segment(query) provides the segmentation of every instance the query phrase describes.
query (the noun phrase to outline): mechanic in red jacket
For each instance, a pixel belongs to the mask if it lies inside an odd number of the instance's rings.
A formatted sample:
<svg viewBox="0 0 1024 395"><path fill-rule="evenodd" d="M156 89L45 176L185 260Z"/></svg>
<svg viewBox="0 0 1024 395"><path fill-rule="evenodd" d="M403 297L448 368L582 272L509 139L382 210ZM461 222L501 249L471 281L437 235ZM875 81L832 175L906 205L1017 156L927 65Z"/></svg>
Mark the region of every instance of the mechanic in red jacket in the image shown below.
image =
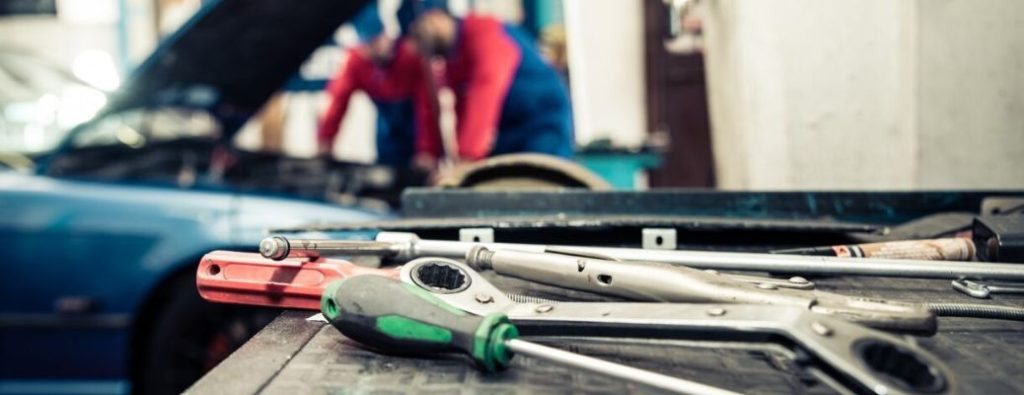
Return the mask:
<svg viewBox="0 0 1024 395"><path fill-rule="evenodd" d="M396 41L384 33L375 2L363 9L353 22L358 35L367 43L349 51L346 61L328 85L326 90L330 100L328 107L319 124L317 136L319 150L322 155L329 155L340 130L340 125L346 114L351 96L357 91L363 91L373 100L378 112L376 133L377 153L377 163L398 167L407 168L411 165L415 138L415 119L412 98L416 90L422 87L420 81L423 69L421 59L408 40L401 38Z"/></svg>
<svg viewBox="0 0 1024 395"><path fill-rule="evenodd" d="M412 35L421 54L436 59L443 59L444 69L436 79L439 84L450 87L455 95L457 153L459 161L473 161L500 154L519 152L533 152L571 158L574 146L569 98L564 84L556 71L543 60L526 34L491 17L471 15L459 20L441 10L433 9L422 14L412 27ZM418 128L415 163L421 168L435 162L442 154L442 146L435 112L429 102L417 99Z"/></svg>

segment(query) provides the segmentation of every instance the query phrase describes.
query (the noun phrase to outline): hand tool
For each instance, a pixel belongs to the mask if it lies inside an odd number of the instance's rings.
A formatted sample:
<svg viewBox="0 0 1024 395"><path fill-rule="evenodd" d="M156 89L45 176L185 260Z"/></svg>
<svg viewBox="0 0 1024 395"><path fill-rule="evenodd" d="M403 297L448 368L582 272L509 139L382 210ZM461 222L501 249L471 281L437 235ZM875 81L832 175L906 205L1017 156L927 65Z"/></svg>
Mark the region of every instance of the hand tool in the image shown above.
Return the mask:
<svg viewBox="0 0 1024 395"><path fill-rule="evenodd" d="M400 267L385 269L366 268L343 260L322 258L290 258L279 261L271 260L254 253L223 251L214 251L207 254L201 259L196 275L196 284L199 295L210 302L252 305L291 309L319 310L322 292L331 281L363 274L372 274L395 278L399 277ZM540 299L524 295L506 294L510 299L522 301L535 301Z"/></svg>
<svg viewBox="0 0 1024 395"><path fill-rule="evenodd" d="M537 253L505 250L493 251L478 245L467 254L466 263L477 270L493 270L497 273L556 286L637 300L657 302L710 303L731 303L796 306L810 312L837 316L850 321L877 328L932 334L936 328L935 316L923 306L896 302L851 297L815 290L783 289L770 284L756 284L744 282L686 267L642 262L619 262L595 258L548 253Z"/></svg>
<svg viewBox="0 0 1024 395"><path fill-rule="evenodd" d="M679 394L738 395L731 391L578 354L518 339L518 331L504 314L495 313L484 316L474 315L455 308L417 287L381 276L357 276L332 282L323 295L322 310L324 317L344 335L369 347L386 353L417 354L425 355L460 352L472 358L478 367L487 372L492 372L506 368L515 353L634 382Z"/></svg>
<svg viewBox="0 0 1024 395"><path fill-rule="evenodd" d="M403 265L400 275L401 281L427 291L457 309L484 316L496 313L506 314L525 336L571 336L733 341L743 343L771 343L781 345L800 357L796 362L825 381L838 383L861 392L874 393L954 393L955 384L947 368L934 356L901 338L824 315L811 313L802 308L778 305L574 302L545 302L515 303L469 266L451 259L439 258L421 258Z"/></svg>
<svg viewBox="0 0 1024 395"><path fill-rule="evenodd" d="M975 257L975 250L973 242L968 238L954 237L950 238L919 240L909 240L833 246L787 249L770 251L774 254L802 255L840 257L894 259L899 259L959 261L972 261Z"/></svg>
<svg viewBox="0 0 1024 395"><path fill-rule="evenodd" d="M319 258L293 258L277 261L264 258L257 254L226 251L214 251L205 255L200 261L196 276L196 283L199 294L205 299L214 302L318 310L323 289L332 281L362 274L374 274L398 278L399 268L377 269L361 267L342 260Z"/></svg>
<svg viewBox="0 0 1024 395"><path fill-rule="evenodd" d="M656 262L702 269L755 271L794 275L854 275L949 279L970 278L995 280L1024 281L1024 265L977 262L873 259L724 252L713 252L678 250L650 250L627 248L570 246L552 246L529 244L491 243L476 243L419 239L415 234L399 232L379 232L375 240L379 243L366 248L372 242L360 241L287 239L280 236L271 236L260 243L261 254L272 259L283 259L290 256L310 256L355 254L354 249L365 251L371 249L380 256L399 262L429 256L461 259L475 245L480 244L492 250L509 250L533 252L561 252L570 251L574 254L589 254L625 261Z"/></svg>
<svg viewBox="0 0 1024 395"><path fill-rule="evenodd" d="M952 288L958 291L969 296L981 299L987 299L993 294L1024 294L1024 285L994 285L962 279L952 281Z"/></svg>

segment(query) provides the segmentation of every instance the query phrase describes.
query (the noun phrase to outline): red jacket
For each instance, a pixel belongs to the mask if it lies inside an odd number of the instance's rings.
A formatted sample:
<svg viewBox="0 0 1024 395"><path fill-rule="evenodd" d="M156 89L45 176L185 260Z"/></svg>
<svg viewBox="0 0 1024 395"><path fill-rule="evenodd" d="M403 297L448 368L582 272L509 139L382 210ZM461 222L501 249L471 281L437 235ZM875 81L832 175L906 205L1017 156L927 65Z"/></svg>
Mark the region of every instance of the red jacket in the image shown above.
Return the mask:
<svg viewBox="0 0 1024 395"><path fill-rule="evenodd" d="M361 90L376 101L401 100L411 98L416 90L422 87L421 78L423 69L421 59L415 52L411 44L402 40L397 43L395 58L385 69L377 65L368 58L365 47L360 47L348 52L348 57L326 89L330 101L327 110L320 123L317 134L318 143L328 145L334 141L340 130L340 124L346 114L349 101L354 91Z"/></svg>
<svg viewBox="0 0 1024 395"><path fill-rule="evenodd" d="M498 126L504 101L514 78L521 58L520 50L512 38L508 36L502 23L496 18L470 15L461 20L456 44L447 60L444 75L438 83L451 87L455 93L456 101L458 156L463 159L478 160L486 157L493 147L498 131ZM416 151L440 157L442 149L436 114L430 101L421 99L416 101L419 132L417 136Z"/></svg>

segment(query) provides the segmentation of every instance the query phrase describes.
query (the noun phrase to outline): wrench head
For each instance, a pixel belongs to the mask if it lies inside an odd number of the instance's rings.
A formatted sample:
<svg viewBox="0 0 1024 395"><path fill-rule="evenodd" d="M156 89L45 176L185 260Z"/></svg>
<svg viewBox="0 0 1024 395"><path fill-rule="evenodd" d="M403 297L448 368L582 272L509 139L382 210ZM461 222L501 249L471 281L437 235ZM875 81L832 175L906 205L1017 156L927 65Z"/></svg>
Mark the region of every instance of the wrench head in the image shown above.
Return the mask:
<svg viewBox="0 0 1024 395"><path fill-rule="evenodd" d="M991 294L990 289L984 284L964 279L952 280L952 288L964 294L975 298L984 299L989 298Z"/></svg>
<svg viewBox="0 0 1024 395"><path fill-rule="evenodd" d="M486 315L496 313L504 313L512 307L515 303L502 292L485 279L476 271L464 264L451 259L429 257L416 259L403 265L399 277L401 281L413 285L430 292L443 301L456 308L478 315Z"/></svg>

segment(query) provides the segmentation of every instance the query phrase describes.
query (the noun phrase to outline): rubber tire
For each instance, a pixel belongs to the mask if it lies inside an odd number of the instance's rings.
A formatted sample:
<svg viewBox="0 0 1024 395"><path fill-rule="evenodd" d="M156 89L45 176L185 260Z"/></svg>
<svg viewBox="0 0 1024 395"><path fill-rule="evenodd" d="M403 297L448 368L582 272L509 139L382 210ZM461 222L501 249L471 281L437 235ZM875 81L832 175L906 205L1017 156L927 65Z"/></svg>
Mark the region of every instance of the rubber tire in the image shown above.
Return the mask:
<svg viewBox="0 0 1024 395"><path fill-rule="evenodd" d="M171 285L166 302L161 305L149 332L141 335L148 337L143 343L145 347L137 360L142 363L134 388L134 393L151 395L178 394L182 392L271 321L281 311L273 309L264 309L211 303L201 299L195 289L194 278L186 275ZM219 350L210 350L211 346L217 337L221 339Z"/></svg>

